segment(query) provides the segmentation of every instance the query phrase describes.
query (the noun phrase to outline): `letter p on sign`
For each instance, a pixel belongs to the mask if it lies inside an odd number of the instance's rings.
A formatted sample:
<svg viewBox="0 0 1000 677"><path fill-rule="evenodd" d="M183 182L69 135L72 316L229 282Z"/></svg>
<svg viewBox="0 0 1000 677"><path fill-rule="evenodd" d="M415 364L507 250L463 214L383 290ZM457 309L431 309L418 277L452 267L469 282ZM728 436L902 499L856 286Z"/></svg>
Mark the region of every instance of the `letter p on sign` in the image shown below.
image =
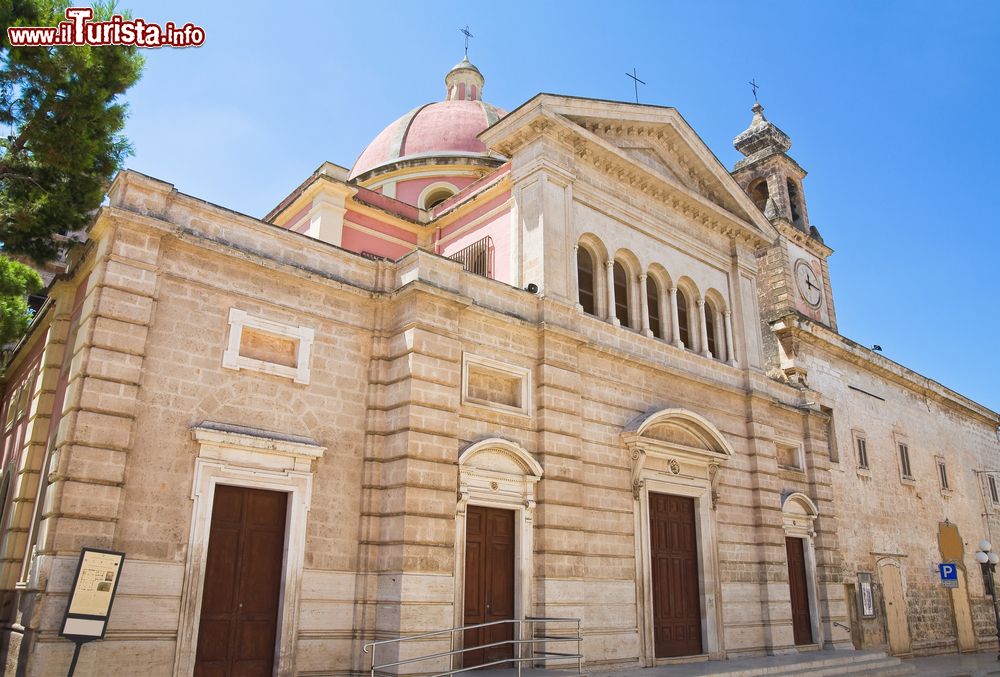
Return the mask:
<svg viewBox="0 0 1000 677"><path fill-rule="evenodd" d="M944 587L957 587L958 583L957 578L957 565L950 563L939 564L939 570L940 578Z"/></svg>

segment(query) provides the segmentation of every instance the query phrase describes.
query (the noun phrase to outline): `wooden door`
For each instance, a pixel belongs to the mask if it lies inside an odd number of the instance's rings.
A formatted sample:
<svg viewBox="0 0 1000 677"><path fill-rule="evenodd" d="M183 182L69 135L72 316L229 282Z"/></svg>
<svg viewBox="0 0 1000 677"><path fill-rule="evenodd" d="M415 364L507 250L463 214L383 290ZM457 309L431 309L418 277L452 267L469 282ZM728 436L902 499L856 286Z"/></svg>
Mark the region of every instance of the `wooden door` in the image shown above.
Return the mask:
<svg viewBox="0 0 1000 677"><path fill-rule="evenodd" d="M792 615L792 620L794 641L795 645L805 645L814 643L810 610L804 551L804 540L800 538L785 537Z"/></svg>
<svg viewBox="0 0 1000 677"><path fill-rule="evenodd" d="M653 602L654 650L656 657L672 657L702 654L702 624L699 583L699 573L695 519L695 504L692 498L649 493L651 565Z"/></svg>
<svg viewBox="0 0 1000 677"><path fill-rule="evenodd" d="M464 626L513 619L514 615L514 511L468 505L466 527ZM495 626L465 631L464 646L471 647L513 639L513 624L500 624ZM463 667L470 667L514 657L513 644L482 650L467 651L463 655Z"/></svg>
<svg viewBox="0 0 1000 677"><path fill-rule="evenodd" d="M894 655L905 655L911 652L910 636L908 626L906 605L899 567L891 564L880 565L879 574L886 613L887 632L889 637L890 653Z"/></svg>
<svg viewBox="0 0 1000 677"><path fill-rule="evenodd" d="M955 618L959 651L964 652L977 650L977 643L968 596L965 572L960 567L957 571L958 587L950 590Z"/></svg>
<svg viewBox="0 0 1000 677"><path fill-rule="evenodd" d="M203 594L194 677L272 677L280 590L282 574L287 497L285 493L219 485L215 492Z"/></svg>

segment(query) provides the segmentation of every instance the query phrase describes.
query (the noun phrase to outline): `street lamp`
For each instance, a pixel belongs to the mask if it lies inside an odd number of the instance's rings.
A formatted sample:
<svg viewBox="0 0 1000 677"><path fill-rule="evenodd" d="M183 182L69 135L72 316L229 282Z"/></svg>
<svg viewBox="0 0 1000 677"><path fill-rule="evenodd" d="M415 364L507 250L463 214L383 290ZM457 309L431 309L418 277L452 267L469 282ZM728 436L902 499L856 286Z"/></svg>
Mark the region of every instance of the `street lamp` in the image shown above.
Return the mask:
<svg viewBox="0 0 1000 677"><path fill-rule="evenodd" d="M994 571L998 562L1000 562L1000 556L993 552L991 543L987 540L982 540L979 544L979 550L975 554L975 558L981 565L985 565L989 578L996 624L998 641L998 660L1000 660L1000 612L997 605L997 591L995 586Z"/></svg>

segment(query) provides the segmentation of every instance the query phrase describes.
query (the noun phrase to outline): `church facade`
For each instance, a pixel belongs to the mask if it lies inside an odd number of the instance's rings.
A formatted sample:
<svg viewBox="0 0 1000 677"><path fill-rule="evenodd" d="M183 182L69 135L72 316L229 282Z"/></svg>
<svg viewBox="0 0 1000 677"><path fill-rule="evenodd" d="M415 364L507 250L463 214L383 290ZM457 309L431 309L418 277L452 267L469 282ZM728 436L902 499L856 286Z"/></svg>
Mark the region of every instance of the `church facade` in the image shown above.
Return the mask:
<svg viewBox="0 0 1000 677"><path fill-rule="evenodd" d="M750 126L734 142L745 158L727 171L675 109L541 94L509 113L484 102L482 73L465 59L447 74L445 100L417 107L387 127L348 169L326 162L262 220L181 193L168 183L127 170L118 175L82 249L59 279L5 372L0 567L5 672L14 676L64 673L73 645L58 636L81 546L106 548L126 555L105 639L83 647L79 668L153 675L358 675L369 670L368 642L499 620L539 617L580 619L585 666L594 669L830 649L879 648L898 656L980 650L995 642L991 600L973 553L998 525L999 415L839 334L827 261L832 252L808 218L802 169L788 154L792 141L755 106ZM501 633L439 635L389 650L395 660L512 638ZM434 674L463 659L445 658L394 668L397 674ZM945 561L958 566L957 587L943 588L936 566ZM497 658L483 651L466 654L465 666Z"/></svg>

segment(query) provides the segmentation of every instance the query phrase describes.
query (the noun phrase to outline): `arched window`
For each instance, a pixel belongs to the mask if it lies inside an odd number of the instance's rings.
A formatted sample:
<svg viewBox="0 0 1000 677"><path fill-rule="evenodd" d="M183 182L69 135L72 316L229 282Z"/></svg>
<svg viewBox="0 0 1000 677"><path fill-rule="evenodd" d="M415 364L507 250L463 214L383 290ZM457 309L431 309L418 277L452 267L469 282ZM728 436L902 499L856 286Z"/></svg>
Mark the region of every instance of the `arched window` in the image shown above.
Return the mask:
<svg viewBox="0 0 1000 677"><path fill-rule="evenodd" d="M433 189L424 198L423 209L429 210L453 196L456 192L449 187L444 186Z"/></svg>
<svg viewBox="0 0 1000 677"><path fill-rule="evenodd" d="M793 223L801 226L801 209L799 192L795 183L791 179L787 179L787 187L789 198L789 204Z"/></svg>
<svg viewBox="0 0 1000 677"><path fill-rule="evenodd" d="M714 306L711 302L706 302L705 309L706 330L709 350L713 358L721 360L725 358L722 353L724 343L719 333L719 324L717 321L717 312Z"/></svg>
<svg viewBox="0 0 1000 677"><path fill-rule="evenodd" d="M595 298L595 286L594 263L593 258L589 251L582 246L577 248L578 301L585 312L592 315L596 315Z"/></svg>
<svg viewBox="0 0 1000 677"><path fill-rule="evenodd" d="M663 338L662 327L659 309L659 300L660 294L658 285L655 279L650 275L646 280L646 290L648 310L649 328L654 337L659 338Z"/></svg>
<svg viewBox="0 0 1000 677"><path fill-rule="evenodd" d="M760 178L750 184L748 191L749 196L754 204L764 213L767 202L769 196L769 191L766 178Z"/></svg>
<svg viewBox="0 0 1000 677"><path fill-rule="evenodd" d="M630 326L629 317L628 294L628 277L624 266L616 260L613 265L615 314L621 325L626 327Z"/></svg>
<svg viewBox="0 0 1000 677"><path fill-rule="evenodd" d="M689 317L689 310L688 301L686 295L682 289L678 288L676 296L679 337L685 348L692 349Z"/></svg>

